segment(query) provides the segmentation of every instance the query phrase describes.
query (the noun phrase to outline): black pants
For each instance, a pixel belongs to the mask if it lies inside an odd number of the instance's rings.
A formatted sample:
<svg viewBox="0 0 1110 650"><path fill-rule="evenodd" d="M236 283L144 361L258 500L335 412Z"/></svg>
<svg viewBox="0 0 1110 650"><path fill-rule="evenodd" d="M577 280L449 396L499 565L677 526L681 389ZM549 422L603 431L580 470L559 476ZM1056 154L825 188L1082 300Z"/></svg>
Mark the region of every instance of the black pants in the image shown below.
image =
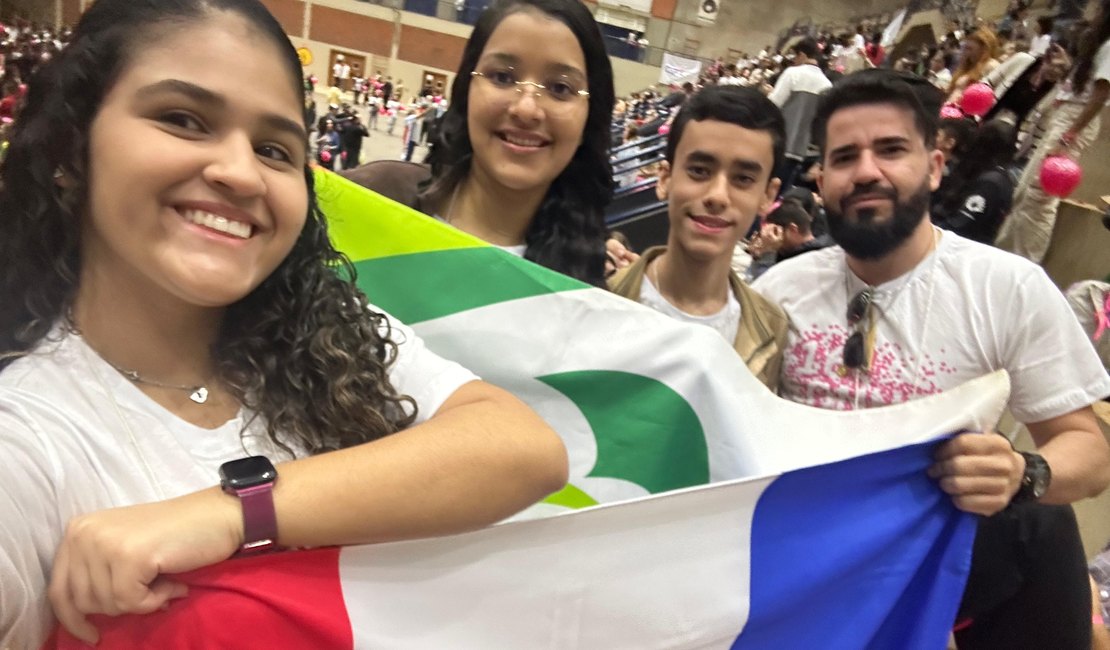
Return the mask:
<svg viewBox="0 0 1110 650"><path fill-rule="evenodd" d="M347 149L342 153L346 154L341 156L342 162L342 169L351 169L357 167L359 164L359 160L361 153L361 148L357 149Z"/></svg>
<svg viewBox="0 0 1110 650"><path fill-rule="evenodd" d="M1055 506L1027 503L1012 506L1000 513L980 521L974 546L971 570L957 621L971 620L971 624L955 633L957 645L961 650L997 649L1018 650L1089 650L1091 643L1091 600L1087 564L1074 512L1070 506Z"/></svg>

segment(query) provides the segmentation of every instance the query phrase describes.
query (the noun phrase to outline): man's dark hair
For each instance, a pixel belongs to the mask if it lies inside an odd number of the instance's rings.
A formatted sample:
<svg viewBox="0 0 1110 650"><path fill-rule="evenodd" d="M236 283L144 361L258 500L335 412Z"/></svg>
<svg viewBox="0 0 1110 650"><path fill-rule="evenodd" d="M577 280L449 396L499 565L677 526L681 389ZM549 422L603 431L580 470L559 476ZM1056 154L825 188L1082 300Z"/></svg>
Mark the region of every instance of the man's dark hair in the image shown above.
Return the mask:
<svg viewBox="0 0 1110 650"><path fill-rule="evenodd" d="M805 37L796 43L793 48L795 52L805 55L808 59L816 59L820 50L815 39L811 37Z"/></svg>
<svg viewBox="0 0 1110 650"><path fill-rule="evenodd" d="M782 163L785 146L785 121L779 108L761 93L752 88L737 86L708 86L693 95L682 107L671 126L666 149L666 160L670 163L674 162L676 151L687 123L691 121L715 120L732 124L751 130L768 132L772 137L773 159L772 174Z"/></svg>
<svg viewBox="0 0 1110 650"><path fill-rule="evenodd" d="M765 221L779 226L786 230L793 223L802 234L811 234L811 215L799 205L792 201L786 201L765 217Z"/></svg>
<svg viewBox="0 0 1110 650"><path fill-rule="evenodd" d="M816 208L816 202L813 193L809 189L796 185L783 193L782 198L783 203L791 202L799 206L812 216L815 212Z"/></svg>
<svg viewBox="0 0 1110 650"><path fill-rule="evenodd" d="M813 141L823 154L827 140L827 125L832 115L839 110L862 105L884 104L897 106L913 112L915 127L922 136L926 149L932 149L935 145L937 129L937 119L942 100L935 100L938 90L926 80L910 75L883 69L869 69L847 75L839 80L819 98L812 131Z"/></svg>
<svg viewBox="0 0 1110 650"><path fill-rule="evenodd" d="M974 138L976 133L977 125L973 119L965 118L943 118L938 125L938 130L944 131L948 137L954 140L953 154L957 159L967 153L969 145Z"/></svg>

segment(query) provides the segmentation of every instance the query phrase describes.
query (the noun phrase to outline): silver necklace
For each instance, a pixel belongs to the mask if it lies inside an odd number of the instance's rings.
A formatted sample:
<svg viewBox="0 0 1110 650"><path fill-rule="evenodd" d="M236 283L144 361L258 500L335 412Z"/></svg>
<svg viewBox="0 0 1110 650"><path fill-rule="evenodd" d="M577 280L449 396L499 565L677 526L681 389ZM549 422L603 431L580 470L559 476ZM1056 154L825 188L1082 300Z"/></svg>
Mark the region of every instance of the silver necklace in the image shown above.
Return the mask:
<svg viewBox="0 0 1110 650"><path fill-rule="evenodd" d="M97 383L108 397L120 422L126 432L130 443L141 463L148 482L158 494L160 501L168 498L143 452L133 429L127 417L125 417L113 391L109 388L95 367L89 353L90 349L80 332L76 330L71 318L69 324L73 333L82 339L77 344L90 373L95 379Z"/></svg>
<svg viewBox="0 0 1110 650"><path fill-rule="evenodd" d="M659 279L658 268L661 264L661 256L654 260L650 268L653 282L660 296L666 299L661 283Z"/></svg>
<svg viewBox="0 0 1110 650"><path fill-rule="evenodd" d="M205 385L183 385L169 384L145 378L140 375L137 371L120 367L109 361L105 360L111 367L133 383L147 385L165 389L181 391L189 393L189 399L198 404L205 404L210 393Z"/></svg>
<svg viewBox="0 0 1110 650"><path fill-rule="evenodd" d="M137 371L121 367L101 357L109 366L133 383L147 385L165 389L181 391L189 393L189 399L198 404L205 404L209 396L209 389L204 385L179 385L165 383L143 377ZM71 310L67 310L66 317L68 328L75 334L84 338L82 332L77 326Z"/></svg>
<svg viewBox="0 0 1110 650"><path fill-rule="evenodd" d="M921 331L918 341L917 354L924 356L924 345L928 329L934 295L936 269L940 255L939 244L941 237L941 230L933 225L933 239L932 246L929 252L933 256L928 273L927 286L927 295ZM882 318L889 319L888 313L892 308L894 303L914 280L912 276L899 288L885 309L874 303L871 308L876 308ZM919 359L913 372L908 378L908 385L912 387L914 396L921 394L921 388L918 384L924 362L923 359ZM856 372L855 377L855 385L853 393L853 409L858 411L859 405L860 373ZM850 288L848 282L848 275L852 273L845 258L845 288L850 293Z"/></svg>

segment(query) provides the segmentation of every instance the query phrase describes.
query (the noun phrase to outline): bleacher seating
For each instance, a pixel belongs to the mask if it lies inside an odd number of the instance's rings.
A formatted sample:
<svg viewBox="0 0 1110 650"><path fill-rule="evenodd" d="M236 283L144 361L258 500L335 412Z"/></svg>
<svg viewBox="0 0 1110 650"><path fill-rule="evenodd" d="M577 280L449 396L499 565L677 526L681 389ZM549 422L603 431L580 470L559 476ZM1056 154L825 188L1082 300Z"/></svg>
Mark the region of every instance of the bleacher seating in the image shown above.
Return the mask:
<svg viewBox="0 0 1110 650"><path fill-rule="evenodd" d="M651 246L666 243L668 224L666 203L659 200L656 194L657 179L652 176L618 187L611 202L606 210L606 225L613 230L619 230L627 236L635 250L642 251ZM615 177L633 175L645 166L654 164L664 159L666 136L655 135L614 148L611 158Z"/></svg>

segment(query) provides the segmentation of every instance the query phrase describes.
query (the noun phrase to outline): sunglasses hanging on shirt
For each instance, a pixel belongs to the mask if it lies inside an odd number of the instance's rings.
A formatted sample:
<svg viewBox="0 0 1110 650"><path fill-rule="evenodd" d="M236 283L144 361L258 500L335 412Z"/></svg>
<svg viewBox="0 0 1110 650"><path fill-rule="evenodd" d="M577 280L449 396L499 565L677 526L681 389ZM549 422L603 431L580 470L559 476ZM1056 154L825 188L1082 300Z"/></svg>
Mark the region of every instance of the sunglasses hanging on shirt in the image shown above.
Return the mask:
<svg viewBox="0 0 1110 650"><path fill-rule="evenodd" d="M869 371L874 350L876 329L875 324L875 317L873 305L874 291L873 287L866 287L854 296L847 306L847 319L850 327L854 327L854 332L846 339L843 351L843 364L846 369Z"/></svg>

